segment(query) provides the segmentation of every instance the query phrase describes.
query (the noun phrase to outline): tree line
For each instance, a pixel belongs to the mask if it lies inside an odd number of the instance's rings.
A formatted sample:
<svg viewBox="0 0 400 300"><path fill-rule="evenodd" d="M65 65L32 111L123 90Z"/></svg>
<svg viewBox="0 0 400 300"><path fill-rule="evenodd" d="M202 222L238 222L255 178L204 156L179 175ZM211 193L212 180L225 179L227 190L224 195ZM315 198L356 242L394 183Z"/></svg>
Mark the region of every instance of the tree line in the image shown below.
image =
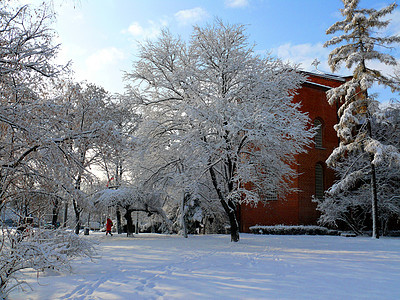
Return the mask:
<svg viewBox="0 0 400 300"><path fill-rule="evenodd" d="M61 46L54 43L55 33L50 27L55 14L45 5L35 10L28 6L11 5L14 1L2 1L0 6L0 214L2 222L1 273L0 296L6 295L15 272L33 264L17 265L15 253L39 245L51 248L65 242L58 233L43 236L13 231L6 226L6 216L11 212L22 220L32 216L64 226L72 225L75 234L79 234L82 225L93 215L116 214L118 232L122 231L121 217L125 218L127 235L132 235L134 228L132 213L139 212L157 216L163 231L180 232L185 236L198 230L200 221L213 226L215 231L228 225L232 242L239 242L238 206L243 203L254 205L265 201L265 195L276 193L280 199L292 191L291 180L297 176L294 166L296 156L312 145L315 132L306 113L301 112L299 103L293 103L292 98L306 79L297 66L274 57L256 55L243 25L226 23L218 19L206 26L194 26L191 39L187 42L165 29L156 40L146 42L141 45L138 59L124 76L127 86L124 95L113 95L91 82L74 82L69 65L61 66L53 62ZM379 238L378 223L386 227L388 219L399 217L400 160L399 147L400 108L397 103L382 109L368 91L374 81L399 91L400 83L398 74L387 76L369 67L368 62L374 60L396 66L396 59L385 52L385 48L400 41L398 36L376 36L374 30L387 27L390 22L381 20L395 9L395 4L379 10L358 8L357 0L344 0L343 19L328 28L327 34L344 31L342 35L327 42L326 46L337 45L328 59L334 72L343 61L353 72L353 79L327 92L327 99L332 104L339 103L339 123L335 126L341 143L326 162L337 171L338 181L326 193L324 199L315 199L322 213L320 221L325 224L347 226L359 233L368 227L368 219L372 217L373 236ZM67 266L67 260L59 258L66 253L50 252L36 267ZM90 256L92 249L82 241L75 251ZM25 261L37 256L39 252L32 252Z"/></svg>

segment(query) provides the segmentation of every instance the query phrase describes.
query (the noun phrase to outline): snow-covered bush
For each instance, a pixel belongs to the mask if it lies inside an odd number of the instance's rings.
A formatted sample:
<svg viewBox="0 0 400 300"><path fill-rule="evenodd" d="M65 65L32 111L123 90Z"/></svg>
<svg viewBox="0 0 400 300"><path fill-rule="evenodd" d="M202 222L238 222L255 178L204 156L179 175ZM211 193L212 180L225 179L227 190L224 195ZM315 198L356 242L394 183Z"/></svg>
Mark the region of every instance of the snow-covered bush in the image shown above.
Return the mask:
<svg viewBox="0 0 400 300"><path fill-rule="evenodd" d="M93 242L83 239L69 231L59 230L41 230L27 227L20 231L6 228L2 228L0 239L0 299L6 298L11 290L26 283L20 278L20 272L26 269L31 268L38 272L44 271L49 268L59 271L71 271L71 267L70 263L71 259L78 257L86 257L93 258L96 253Z"/></svg>
<svg viewBox="0 0 400 300"><path fill-rule="evenodd" d="M303 225L295 226L282 225L270 226L264 226L256 225L249 228L253 234L259 234L282 235L338 235L339 233L338 231L319 226L307 226Z"/></svg>

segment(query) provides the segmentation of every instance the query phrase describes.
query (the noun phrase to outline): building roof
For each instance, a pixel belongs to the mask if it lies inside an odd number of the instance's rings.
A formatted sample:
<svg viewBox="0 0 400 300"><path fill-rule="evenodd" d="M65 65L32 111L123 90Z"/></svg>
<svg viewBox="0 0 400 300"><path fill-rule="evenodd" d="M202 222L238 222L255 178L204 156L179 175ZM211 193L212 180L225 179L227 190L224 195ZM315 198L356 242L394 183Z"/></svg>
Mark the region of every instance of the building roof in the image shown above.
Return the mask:
<svg viewBox="0 0 400 300"><path fill-rule="evenodd" d="M315 86L320 87L324 89L328 90L332 88L331 86L328 86L320 84L310 81L306 81L303 83L308 84Z"/></svg>
<svg viewBox="0 0 400 300"><path fill-rule="evenodd" d="M351 76L341 76L332 74L324 73L317 73L305 71L302 71L300 72L307 75L314 76L328 79L344 82L346 81L346 79L353 77Z"/></svg>

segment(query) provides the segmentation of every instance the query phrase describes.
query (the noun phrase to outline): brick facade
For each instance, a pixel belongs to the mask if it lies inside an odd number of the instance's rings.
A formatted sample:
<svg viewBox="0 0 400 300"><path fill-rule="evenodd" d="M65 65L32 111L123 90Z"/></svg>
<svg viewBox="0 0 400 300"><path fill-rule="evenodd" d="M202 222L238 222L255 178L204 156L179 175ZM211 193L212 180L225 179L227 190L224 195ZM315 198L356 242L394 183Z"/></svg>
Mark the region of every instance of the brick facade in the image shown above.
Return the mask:
<svg viewBox="0 0 400 300"><path fill-rule="evenodd" d="M299 191L288 195L283 200L269 201L265 204L259 203L257 207L253 207L244 204L239 207L238 217L240 224L240 232L249 232L249 227L256 225L276 225L280 224L289 225L315 225L319 216L316 206L311 200L316 190L315 178L317 164L322 165L323 175L323 187L326 191L333 183L335 178L333 171L327 168L325 162L333 150L338 144L338 139L333 127L338 122L337 111L337 107L329 105L326 99L326 92L329 88L338 86L344 83L348 78L310 73L305 74L309 77L293 100L302 104L302 110L308 113L312 125L316 119L322 123L322 147L316 147L313 145L306 154L297 155L297 170L300 175L293 183L293 185Z"/></svg>

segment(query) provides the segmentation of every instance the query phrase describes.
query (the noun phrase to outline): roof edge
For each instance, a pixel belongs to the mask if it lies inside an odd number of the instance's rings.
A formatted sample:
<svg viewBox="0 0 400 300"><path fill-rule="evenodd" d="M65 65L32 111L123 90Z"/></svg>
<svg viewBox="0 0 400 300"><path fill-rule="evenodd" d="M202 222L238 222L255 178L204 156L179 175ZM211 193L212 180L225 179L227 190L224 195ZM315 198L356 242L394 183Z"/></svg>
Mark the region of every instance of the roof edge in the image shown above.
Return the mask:
<svg viewBox="0 0 400 300"><path fill-rule="evenodd" d="M317 73L306 71L300 71L300 73L302 73L318 77L320 77L335 80L343 82L344 82L348 81L346 79L353 77L351 76L341 76L332 74L324 73Z"/></svg>
<svg viewBox="0 0 400 300"><path fill-rule="evenodd" d="M332 89L333 87L328 86L324 85L309 81L305 81L304 84L306 84L319 87L326 90Z"/></svg>

